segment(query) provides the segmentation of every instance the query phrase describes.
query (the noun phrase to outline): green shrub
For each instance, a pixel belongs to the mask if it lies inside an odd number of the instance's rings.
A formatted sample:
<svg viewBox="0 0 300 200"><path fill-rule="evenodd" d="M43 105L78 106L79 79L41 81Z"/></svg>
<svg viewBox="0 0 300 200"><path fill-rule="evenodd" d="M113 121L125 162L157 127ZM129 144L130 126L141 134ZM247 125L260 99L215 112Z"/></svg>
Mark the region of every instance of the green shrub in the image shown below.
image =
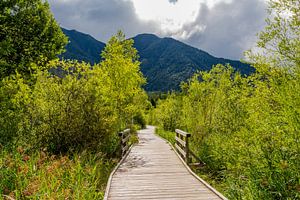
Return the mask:
<svg viewBox="0 0 300 200"><path fill-rule="evenodd" d="M143 109L148 105L146 93L141 89L144 79L139 70L139 63L137 59L137 52L132 46L132 40L125 40L123 33L119 33L111 39L103 52L103 59L101 63L92 67L88 64L68 61L50 61L48 68L62 68L65 72L65 76L62 78L53 75L46 71L40 71L33 75L35 82L26 83L20 75L9 77L3 80L0 89L1 104L0 117L0 142L3 143L6 141L13 140L19 144L26 145L31 148L43 149L56 154L87 149L99 151L108 156L114 156L118 147L118 143L117 132L125 128L134 121L142 126L146 126L143 117Z"/></svg>
<svg viewBox="0 0 300 200"><path fill-rule="evenodd" d="M4 78L0 83L0 145L5 145L10 143L15 142L16 137L22 132L22 128L20 127L20 123L24 118L25 112L27 109L26 107L30 99L29 95L30 91L30 87L27 85L25 80L18 74L16 76L8 77Z"/></svg>
<svg viewBox="0 0 300 200"><path fill-rule="evenodd" d="M144 115L140 112L139 112L133 117L133 121L135 125L136 124L140 126L141 129L146 128L146 120Z"/></svg>
<svg viewBox="0 0 300 200"><path fill-rule="evenodd" d="M161 113L180 113L176 119L176 126L192 134L190 147L206 164L203 170L207 172L209 176L222 185L221 189L228 198L233 199L295 199L299 198L300 163L299 158L299 110L300 95L294 91L300 89L300 77L298 73L291 74L288 70L275 68L263 73L257 73L250 77L243 77L233 72L231 68L218 65L209 72L199 72L188 84L184 85L184 94L178 97L170 95L165 102L161 102L153 112L153 118L159 118L158 126L169 129L170 116L165 116ZM162 137L171 140L163 131Z"/></svg>

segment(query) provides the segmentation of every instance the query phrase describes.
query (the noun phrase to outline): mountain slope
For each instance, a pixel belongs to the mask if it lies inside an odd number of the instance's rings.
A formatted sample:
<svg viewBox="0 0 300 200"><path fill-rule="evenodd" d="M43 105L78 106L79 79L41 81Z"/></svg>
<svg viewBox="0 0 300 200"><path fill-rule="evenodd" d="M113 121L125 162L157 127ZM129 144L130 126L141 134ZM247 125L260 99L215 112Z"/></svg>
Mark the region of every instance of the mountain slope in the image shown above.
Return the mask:
<svg viewBox="0 0 300 200"><path fill-rule="evenodd" d="M66 47L66 52L64 52L61 56L60 54L60 58L71 59L75 59L81 61L89 62L92 64L96 63L100 61L100 54L103 49L104 49L105 45L105 43L103 43L97 40L90 36L90 35L79 32L75 30L69 30L62 28L62 30L67 37L69 38L69 42Z"/></svg>
<svg viewBox="0 0 300 200"><path fill-rule="evenodd" d="M240 62L227 59L213 57L209 54L201 50L197 49L171 38L160 38L151 34L141 34L133 38L135 42L134 45L139 52L142 64L141 66L141 70L147 79L148 83L146 86L146 90L151 91L167 91L171 89L178 89L180 82L185 81L191 77L196 71L205 70L209 70L214 65L219 63L224 64L228 63L243 74L250 74L254 70L248 65Z"/></svg>
<svg viewBox="0 0 300 200"><path fill-rule="evenodd" d="M213 57L206 52L190 46L171 38L160 38L152 34L140 34L133 38L134 42L134 46L139 52L141 64L141 71L147 79L147 85L144 86L147 91L161 91L178 90L181 82L190 78L196 71L205 70L209 70L214 65L219 63L224 64L228 63L243 74L249 74L255 70L248 65L240 62L227 59ZM70 43L66 46L67 51L59 57L67 59L75 59L92 63L96 63L100 61L100 52L104 49L105 45L104 43L100 42L88 35L74 30L70 31L63 28L64 33L69 37Z"/></svg>

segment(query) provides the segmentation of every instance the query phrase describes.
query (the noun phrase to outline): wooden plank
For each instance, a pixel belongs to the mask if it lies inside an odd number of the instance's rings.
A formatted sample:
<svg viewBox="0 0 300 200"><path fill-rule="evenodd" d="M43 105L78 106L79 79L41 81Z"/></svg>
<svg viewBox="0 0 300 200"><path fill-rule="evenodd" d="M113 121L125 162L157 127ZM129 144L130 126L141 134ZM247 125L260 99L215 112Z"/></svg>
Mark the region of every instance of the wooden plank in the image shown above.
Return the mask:
<svg viewBox="0 0 300 200"><path fill-rule="evenodd" d="M119 168L120 166L126 158L130 151L130 149L122 158L115 168L113 170L110 175L108 180L108 184L107 184L104 196L104 199L107 200L108 198L108 197L111 187L112 180L114 175Z"/></svg>
<svg viewBox="0 0 300 200"><path fill-rule="evenodd" d="M198 157L191 151L188 152L200 163L194 163L194 165L200 165L198 164L203 165L204 163L205 162L201 162L203 161Z"/></svg>
<svg viewBox="0 0 300 200"><path fill-rule="evenodd" d="M186 146L186 145L185 141L181 140L179 137L175 136L175 140L179 143L184 147Z"/></svg>
<svg viewBox="0 0 300 200"><path fill-rule="evenodd" d="M118 134L120 138L121 152L121 156L123 157L125 155L129 148L128 143L128 141L130 137L130 129L127 129L123 131Z"/></svg>
<svg viewBox="0 0 300 200"><path fill-rule="evenodd" d="M179 147L176 143L175 146L178 152L185 158L186 158L186 152L185 151L180 148L182 147Z"/></svg>
<svg viewBox="0 0 300 200"><path fill-rule="evenodd" d="M130 135L129 133L125 138L122 139L122 143L127 143L128 139L129 141Z"/></svg>
<svg viewBox="0 0 300 200"><path fill-rule="evenodd" d="M129 134L130 133L130 129L125 129L123 132L123 134Z"/></svg>
<svg viewBox="0 0 300 200"><path fill-rule="evenodd" d="M122 148L123 154L125 154L128 150L130 146L128 144Z"/></svg>
<svg viewBox="0 0 300 200"><path fill-rule="evenodd" d="M123 138L123 136L124 136L130 133L130 129L126 129L118 133L119 136Z"/></svg>
<svg viewBox="0 0 300 200"><path fill-rule="evenodd" d="M190 137L191 135L191 134L186 132L179 129L175 129L175 132L185 137Z"/></svg>
<svg viewBox="0 0 300 200"><path fill-rule="evenodd" d="M105 194L105 200L137 200L150 199L154 200L161 199L177 200L181 199L190 200L214 200L225 199L227 198L222 198L214 192L207 186L192 175L188 170L182 161L177 155L176 150L171 147L168 143L154 134L154 128L148 126L147 129L139 131L139 144L134 145L126 158L119 164L118 168L111 177L109 190ZM180 148L185 153L180 147Z"/></svg>

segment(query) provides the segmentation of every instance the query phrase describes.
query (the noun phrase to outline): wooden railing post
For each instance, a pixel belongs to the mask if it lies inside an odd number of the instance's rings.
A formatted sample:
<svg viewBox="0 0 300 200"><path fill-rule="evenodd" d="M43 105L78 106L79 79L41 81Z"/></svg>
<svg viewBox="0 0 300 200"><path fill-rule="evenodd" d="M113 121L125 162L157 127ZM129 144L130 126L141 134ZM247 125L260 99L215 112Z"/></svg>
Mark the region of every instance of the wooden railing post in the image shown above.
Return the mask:
<svg viewBox="0 0 300 200"><path fill-rule="evenodd" d="M176 129L175 132L176 133L175 138L175 148L179 154L184 160L188 165L201 165L205 164L189 149L189 139L191 136L191 134L178 129ZM192 163L192 157L200 163Z"/></svg>
<svg viewBox="0 0 300 200"><path fill-rule="evenodd" d="M181 130L177 129L176 128L175 133L176 133L175 140L176 141L175 146L177 150L181 156L185 161L188 165L190 162L190 158L189 141L189 137L192 135L189 133L187 133Z"/></svg>
<svg viewBox="0 0 300 200"><path fill-rule="evenodd" d="M187 135L186 133L185 142L186 143L185 146L186 158L186 162L188 165L190 161L189 150L189 137L192 136L188 133Z"/></svg>
<svg viewBox="0 0 300 200"><path fill-rule="evenodd" d="M122 158L123 156L123 141L122 143L123 136L123 132L119 132L118 134L120 141L120 145L121 149L120 147L120 154Z"/></svg>
<svg viewBox="0 0 300 200"><path fill-rule="evenodd" d="M121 152L120 153L122 158L125 155L129 148L128 139L129 141L130 135L130 129L127 129L123 131L118 133L118 135L120 139Z"/></svg>

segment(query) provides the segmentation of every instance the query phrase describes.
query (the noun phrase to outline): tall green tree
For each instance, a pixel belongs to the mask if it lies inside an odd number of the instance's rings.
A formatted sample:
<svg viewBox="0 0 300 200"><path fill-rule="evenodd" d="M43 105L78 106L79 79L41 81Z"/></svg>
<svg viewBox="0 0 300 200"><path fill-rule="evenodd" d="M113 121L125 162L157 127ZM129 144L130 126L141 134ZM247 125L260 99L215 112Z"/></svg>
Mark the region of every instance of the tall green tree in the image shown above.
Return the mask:
<svg viewBox="0 0 300 200"><path fill-rule="evenodd" d="M13 74L16 72L27 75L39 68L45 68L47 62L55 57L62 52L67 42L67 40L53 16L50 10L49 5L46 1L38 0L1 0L0 3L0 78Z"/></svg>
<svg viewBox="0 0 300 200"><path fill-rule="evenodd" d="M129 123L132 119L133 115L143 108L144 103L147 98L145 93L140 87L145 83L145 79L140 71L140 62L138 61L138 57L137 50L133 46L133 40L127 40L124 34L120 31L109 40L106 46L101 55L103 61L99 64L103 70L104 76L108 76L109 91L115 91L111 94L111 98L114 102L114 107L119 116L120 123L119 121L120 128Z"/></svg>
<svg viewBox="0 0 300 200"><path fill-rule="evenodd" d="M266 67L265 63L267 63L267 66L286 68L290 69L299 67L300 63L300 0L271 0L267 2L269 5L268 10L269 16L266 20L267 25L263 31L259 33L259 40L257 43L257 45L260 49L262 53L256 54L250 51L247 54L252 62L259 63L261 65L254 66L259 70Z"/></svg>

